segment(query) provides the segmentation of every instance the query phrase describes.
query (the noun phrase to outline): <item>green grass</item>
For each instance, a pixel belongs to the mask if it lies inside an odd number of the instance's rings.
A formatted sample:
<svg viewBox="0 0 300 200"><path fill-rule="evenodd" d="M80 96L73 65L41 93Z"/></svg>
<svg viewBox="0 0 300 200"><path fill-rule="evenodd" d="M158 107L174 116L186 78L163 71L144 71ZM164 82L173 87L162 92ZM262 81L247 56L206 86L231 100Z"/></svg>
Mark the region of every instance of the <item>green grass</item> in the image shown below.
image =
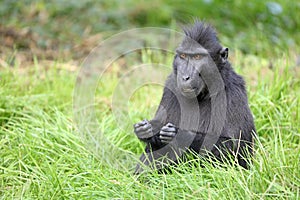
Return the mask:
<svg viewBox="0 0 300 200"><path fill-rule="evenodd" d="M25 69L17 66L9 69L1 69L0 76L0 199L100 199L104 198L139 199L270 199L300 199L300 125L300 102L299 98L300 88L299 69L284 56L273 61L273 70L263 67L265 60L255 57L243 56L237 52L233 57L238 72L245 76L248 83L249 99L254 116L258 134L253 165L250 170L246 170L228 165L224 167L211 165L205 162L205 167L200 167L196 159L191 167L184 163L171 174L146 174L138 178L132 175L132 171L125 168L115 168L109 165L101 155L93 153L93 148L89 148L81 137L73 121L72 97L77 73L66 70L61 63L43 64L36 62L35 66ZM103 79L104 84L96 91L95 104L99 126L109 140L116 143L115 150L137 156L143 150L143 145L136 138L133 133L118 128L110 107L111 94L118 81L118 76L108 73ZM135 121L151 117L153 110L159 101L161 93L161 88L147 86L138 91L131 97L129 105L129 120L125 122L129 126ZM122 163L122 158L114 157L108 144L103 150L105 155L111 155L109 161L115 164Z"/></svg>
<svg viewBox="0 0 300 200"><path fill-rule="evenodd" d="M0 199L176 199L300 199L300 67L295 64L295 52L299 52L299 4L297 0L255 1L212 0L183 2L166 0L153 2L129 0L120 2L116 0L96 2L92 0L78 1L27 1L5 0L0 3L0 30L14 30L18 33L31 32L33 36L12 37L3 35L1 38L5 48L0 52L0 62L8 64L0 67ZM169 27L180 30L180 24L190 23L193 17L205 19L214 25L220 34L220 38L224 46L236 51L229 56L236 70L246 78L250 105L254 115L258 136L256 143L254 162L249 171L228 164L213 166L208 161L202 161L205 167L200 167L199 160L193 160L193 166L183 162L176 170L172 168L172 174L145 174L139 177L133 176L132 171L138 157L145 146L133 135L132 124L145 118L151 119L161 98L162 88L157 85L149 85L139 89L121 104L111 105L112 98L116 87L131 63L126 63L124 67L118 66L118 62L99 82L91 108L96 111L95 116L96 127L92 132L83 124L77 124L74 116L73 97L77 73L69 63L62 63L70 57L65 58L62 53L57 53L56 62L43 61L47 58L45 49L54 49L55 53L65 50L76 58L90 49L88 39L95 34L101 34L102 40L116 31L148 26ZM135 58L143 63L160 62L166 55L145 50ZM31 64L17 60L19 52L30 52L35 45L39 53ZM140 79L129 80L138 85L149 73L145 73ZM120 109L121 121L117 121L113 112ZM97 138L96 142L89 140L88 133ZM171 57L165 60L171 66ZM12 38L14 45L9 45Z"/></svg>

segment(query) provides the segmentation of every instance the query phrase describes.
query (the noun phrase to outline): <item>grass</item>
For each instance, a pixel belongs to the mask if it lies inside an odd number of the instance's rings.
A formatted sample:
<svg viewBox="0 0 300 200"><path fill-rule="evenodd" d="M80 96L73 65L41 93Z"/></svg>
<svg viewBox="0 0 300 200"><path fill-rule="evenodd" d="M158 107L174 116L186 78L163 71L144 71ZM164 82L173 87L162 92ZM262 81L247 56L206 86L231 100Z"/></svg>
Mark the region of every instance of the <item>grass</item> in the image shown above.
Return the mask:
<svg viewBox="0 0 300 200"><path fill-rule="evenodd" d="M185 163L181 164L172 174L146 174L138 178L132 175L132 171L125 168L115 168L108 163L121 164L123 159L110 152L111 148L107 145L99 149L104 151L104 155L110 154L109 163L103 158L101 153L95 153L95 148L86 144L75 125L73 118L72 98L77 73L64 69L62 63L51 63L47 66L36 61L34 66L27 68L17 66L13 68L1 69L0 76L0 199L100 199L104 198L139 199L273 199L300 199L300 125L300 102L299 97L300 89L299 68L285 56L277 58L273 63L273 70L263 67L264 60L257 57L243 55L237 52L233 56L233 62L238 72L245 76L248 84L249 98L251 108L254 114L258 134L253 165L250 170L246 170L228 165L222 166L213 166L204 160L205 167L200 167L197 160L193 161L195 165L189 166ZM143 148L143 144L138 141L130 129L119 129L112 112L114 108L110 106L113 91L120 78L113 73L107 73L99 84L95 98L95 105L99 126L109 140L116 143L113 150L135 156L139 155ZM145 118L150 118L160 98L162 88L146 86L134 93L130 99L129 106L129 118L124 123L130 127L133 122Z"/></svg>
<svg viewBox="0 0 300 200"><path fill-rule="evenodd" d="M134 0L95 2L91 0L77 1L10 1L6 0L0 3L0 28L3 34L0 40L4 45L0 57L0 199L193 199L300 199L300 99L300 69L295 62L295 52L299 52L299 4L296 0L288 1L281 0L271 1L222 1L218 0L188 1L183 7L181 1L172 1L167 0L151 3L144 1L138 2ZM176 170L172 168L172 174L158 174L154 172L137 177L132 175L133 168L144 147L133 134L132 124L143 119L152 117L160 100L162 89L159 85L146 85L132 93L128 99L123 100L123 94L116 97L115 105L111 103L119 85L123 86L123 76L130 68L131 63L123 63L122 57L99 81L93 101L87 107L95 111L92 122L97 122L91 132L85 123L77 124L73 106L73 97L78 69L65 62L64 50L78 58L94 47L95 40L101 36L101 40L111 35L116 30L125 30L134 27L157 26L178 29L179 23L188 24L193 17L205 18L214 25L221 34L220 38L223 44L236 51L230 54L230 58L236 70L246 78L250 105L254 115L258 136L256 143L254 162L249 171L226 164L213 166L209 162L201 160L205 167L200 167L199 160L190 161L194 164L182 163ZM142 63L161 62L165 55L146 50L138 54L133 61ZM146 76L129 78L130 84L139 84ZM30 52L37 55L33 63L31 57L25 63L23 57ZM154 70L155 76L164 75ZM171 57L165 60L171 66ZM96 143L89 137L97 137ZM56 62L44 60L53 58ZM14 37L13 31L20 34Z"/></svg>

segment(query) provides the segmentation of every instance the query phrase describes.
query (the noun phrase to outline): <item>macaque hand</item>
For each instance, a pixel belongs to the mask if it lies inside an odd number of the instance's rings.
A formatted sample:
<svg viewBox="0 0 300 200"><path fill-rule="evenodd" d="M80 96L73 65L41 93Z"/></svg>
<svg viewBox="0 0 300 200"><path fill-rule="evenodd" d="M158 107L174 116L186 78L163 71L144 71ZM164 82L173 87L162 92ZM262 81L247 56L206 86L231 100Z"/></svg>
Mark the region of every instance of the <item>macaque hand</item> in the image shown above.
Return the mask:
<svg viewBox="0 0 300 200"><path fill-rule="evenodd" d="M134 124L134 131L138 138L141 139L146 139L151 137L155 134L153 134L152 126L149 122L149 121L145 119L145 120L142 121L138 123Z"/></svg>
<svg viewBox="0 0 300 200"><path fill-rule="evenodd" d="M171 123L169 123L162 127L162 128L159 134L159 138L163 144L164 143L167 144L171 142L176 135L177 133L177 128Z"/></svg>

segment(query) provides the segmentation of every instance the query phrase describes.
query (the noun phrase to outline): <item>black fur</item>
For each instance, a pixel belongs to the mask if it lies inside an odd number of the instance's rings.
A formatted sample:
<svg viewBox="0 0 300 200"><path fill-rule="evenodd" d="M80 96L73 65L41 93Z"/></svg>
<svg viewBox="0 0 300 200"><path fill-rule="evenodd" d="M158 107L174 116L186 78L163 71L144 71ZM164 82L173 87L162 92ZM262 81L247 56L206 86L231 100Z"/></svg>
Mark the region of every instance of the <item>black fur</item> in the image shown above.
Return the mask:
<svg viewBox="0 0 300 200"><path fill-rule="evenodd" d="M218 62L218 68L220 65L220 60L218 54L221 51L222 47L219 42L216 31L215 30L210 24L207 24L197 20L195 20L195 22L193 26L191 26L184 28L184 31L185 35L192 39L196 41L202 46L206 49L207 49L210 54L210 55L217 64Z"/></svg>
<svg viewBox="0 0 300 200"><path fill-rule="evenodd" d="M239 164L247 169L249 160L245 159L246 152L253 153L252 148L253 133L255 132L255 128L252 115L248 105L245 83L242 77L235 73L227 59L224 62L224 55L219 55L223 48L220 44L215 31L210 25L197 21L192 27L184 29L186 36L194 40L205 49L206 49L216 65L224 83L227 103L227 107L225 124L222 130L221 135L211 152L217 159L221 160L221 153L228 152L236 156ZM150 137L143 138L139 137L139 130L135 129L137 136L143 141L147 143L146 152L153 152L167 145L161 141L161 130L167 123L171 123L180 130L181 112L180 104L178 98L179 94L177 93L178 89L177 79L179 75L177 71L178 64L177 60L179 55L176 54L173 65L174 71L167 79L160 105L154 118L149 121L149 125L144 126L152 128L146 130L153 135ZM191 128L185 131L197 134L188 148L195 152L199 152L210 123L211 111L211 96L206 86L196 96L198 103L199 109L196 109L200 114L200 119L196 128ZM191 108L190 117L188 121L192 121L194 115L199 113L193 113L194 108ZM137 167L137 173L141 171L139 164ZM141 161L145 163L145 156L142 156ZM184 100L188 106L189 100ZM135 125L138 127L142 125Z"/></svg>

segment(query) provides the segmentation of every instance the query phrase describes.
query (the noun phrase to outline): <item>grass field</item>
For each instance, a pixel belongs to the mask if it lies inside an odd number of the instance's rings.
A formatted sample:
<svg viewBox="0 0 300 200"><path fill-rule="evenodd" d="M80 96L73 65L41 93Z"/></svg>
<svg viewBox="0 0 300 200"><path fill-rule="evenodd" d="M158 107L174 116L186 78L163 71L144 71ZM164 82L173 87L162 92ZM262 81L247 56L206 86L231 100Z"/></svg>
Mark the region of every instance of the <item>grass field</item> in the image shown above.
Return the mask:
<svg viewBox="0 0 300 200"><path fill-rule="evenodd" d="M197 161L189 168L185 162L170 174L147 174L140 177L133 176L131 170L122 168L118 169L113 168L89 148L81 137L73 120L73 94L78 68L74 71L70 70L65 63L54 62L48 63L40 63L37 59L34 65L26 68L19 66L0 69L0 199L100 199L104 198L127 199L282 199L300 199L300 102L299 98L300 90L300 70L290 55L283 55L272 60L272 68L268 68L266 60L253 56L244 56L240 53L236 52L231 58L236 70L246 78L250 104L254 115L258 134L255 150L255 158L250 170L246 170L226 164L226 166L213 166L207 162L204 167L200 167ZM110 108L111 94L118 80L118 76L111 74L106 74L104 86L96 92L95 104L100 128L110 140L116 143L116 149L126 151L137 156L143 150L143 145L137 140L132 132L127 132L118 128ZM159 102L162 87L146 87L132 97L129 112L130 117L133 121L150 118L153 113L153 107ZM103 147L104 152L110 150ZM133 108L138 105L138 110Z"/></svg>
<svg viewBox="0 0 300 200"><path fill-rule="evenodd" d="M297 0L252 1L242 0L191 0L186 2L170 0L138 1L134 0L118 1L70 0L66 1L58 0L47 1L29 0L19 1L8 0L0 2L0 199L296 199L300 199L300 51L299 19L300 5ZM181 26L191 22L194 17L211 22L217 29L222 45L230 47L229 58L235 70L246 79L250 107L254 115L257 132L253 162L249 170L234 166L230 162L213 166L210 162L199 158L181 164L169 174L146 173L139 176L133 176L133 169L145 146L134 135L132 125L138 121L152 118L162 95L162 87L158 84L144 85L131 93L127 90L119 95L120 88L128 83L137 85L149 76L164 77L164 73L154 70L155 75L145 72L131 76L127 73L135 64L154 63L165 64L171 67L172 59L163 53L147 49L136 53L129 62L122 55L97 82L91 98L88 96L90 91L76 92L82 79L79 75L81 62L99 41L103 41L118 32L133 28L152 27L170 28L181 32ZM79 111L86 110L96 114L86 117ZM127 45L120 47L112 43L116 50L127 49ZM76 106L82 99L84 104L82 110ZM161 41L156 37L146 38L153 42ZM106 48L104 54L110 53L111 48ZM129 99L121 99L128 93Z"/></svg>

